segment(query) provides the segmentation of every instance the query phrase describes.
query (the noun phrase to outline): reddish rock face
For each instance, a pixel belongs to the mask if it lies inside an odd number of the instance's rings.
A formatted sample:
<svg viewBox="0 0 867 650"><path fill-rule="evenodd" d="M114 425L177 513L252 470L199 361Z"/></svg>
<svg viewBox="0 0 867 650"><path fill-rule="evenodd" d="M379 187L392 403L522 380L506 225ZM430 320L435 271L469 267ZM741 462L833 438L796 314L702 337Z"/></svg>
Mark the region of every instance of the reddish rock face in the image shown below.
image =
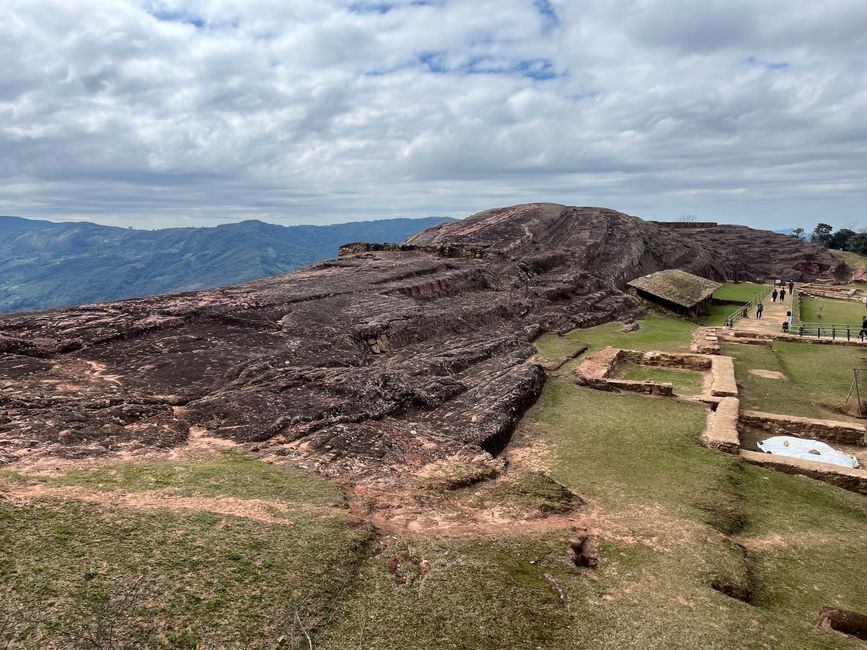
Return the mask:
<svg viewBox="0 0 867 650"><path fill-rule="evenodd" d="M296 272L235 287L1 317L0 328L0 460L11 461L28 449L66 457L91 456L147 447L184 445L192 426L240 442L266 442L274 447L302 444L324 456L335 471L393 464L416 464L459 453L498 452L506 443L517 420L538 395L545 377L540 367L529 362L534 337L547 330L564 330L636 314L637 303L622 290L628 280L663 268L677 268L715 279L752 279L759 276L805 279L846 271L826 250L785 236L736 227L673 230L610 210L534 204L490 211L421 232L401 246L353 245L342 256Z"/></svg>

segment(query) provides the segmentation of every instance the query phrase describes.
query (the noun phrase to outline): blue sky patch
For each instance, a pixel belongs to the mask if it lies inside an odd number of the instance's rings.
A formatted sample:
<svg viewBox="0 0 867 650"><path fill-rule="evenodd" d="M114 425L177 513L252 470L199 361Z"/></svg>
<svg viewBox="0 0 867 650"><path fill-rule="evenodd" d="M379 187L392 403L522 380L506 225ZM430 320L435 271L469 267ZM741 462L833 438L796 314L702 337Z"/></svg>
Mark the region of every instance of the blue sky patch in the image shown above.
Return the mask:
<svg viewBox="0 0 867 650"><path fill-rule="evenodd" d="M447 60L447 51L433 51L419 54L418 61L430 72L438 74L452 73L466 75L511 75L522 76L541 81L563 76L563 74L556 71L552 61L544 58L523 60L515 62L502 61L486 57L475 57L460 65L450 66ZM379 71L376 76L387 74L387 71Z"/></svg>
<svg viewBox="0 0 867 650"><path fill-rule="evenodd" d="M435 73L445 73L449 71L449 69L445 64L445 52L441 51L437 52L426 52L419 55L418 58L419 62L423 65L427 67L428 71Z"/></svg>
<svg viewBox="0 0 867 650"><path fill-rule="evenodd" d="M204 27L205 23L202 19L185 13L161 11L148 12L157 19L164 22L175 22L192 25L199 29Z"/></svg>
<svg viewBox="0 0 867 650"><path fill-rule="evenodd" d="M560 19L549 0L534 0L535 6L543 18L546 30L557 27L560 23Z"/></svg>
<svg viewBox="0 0 867 650"><path fill-rule="evenodd" d="M395 5L391 3L379 2L353 2L348 8L351 13L371 13L384 14L393 9Z"/></svg>
<svg viewBox="0 0 867 650"><path fill-rule="evenodd" d="M771 62L763 61L754 56L751 56L744 61L744 64L760 66L770 70L782 70L790 67L789 63L784 61L778 62Z"/></svg>

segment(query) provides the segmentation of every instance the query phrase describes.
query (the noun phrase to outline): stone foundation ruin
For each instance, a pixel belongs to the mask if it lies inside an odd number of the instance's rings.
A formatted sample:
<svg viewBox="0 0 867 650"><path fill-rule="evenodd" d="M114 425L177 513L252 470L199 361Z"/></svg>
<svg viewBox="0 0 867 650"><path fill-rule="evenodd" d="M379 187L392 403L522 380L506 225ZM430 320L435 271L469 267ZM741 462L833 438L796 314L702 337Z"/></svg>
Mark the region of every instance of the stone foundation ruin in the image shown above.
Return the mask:
<svg viewBox="0 0 867 650"><path fill-rule="evenodd" d="M844 421L824 420L746 410L741 412L732 358L721 355L690 354L608 348L587 356L569 377L578 384L599 390L636 392L648 395L701 401L709 406L706 428L698 440L703 446L741 457L744 461L790 473L804 475L867 495L867 470L847 468L825 462L793 458L759 451L756 442L775 436L784 435L821 441L837 446L858 459L862 466L867 464L867 450L864 425ZM618 372L627 364L695 371L705 373L705 389L701 395L694 397L682 397L675 394L672 383L666 382L630 380L617 377Z"/></svg>

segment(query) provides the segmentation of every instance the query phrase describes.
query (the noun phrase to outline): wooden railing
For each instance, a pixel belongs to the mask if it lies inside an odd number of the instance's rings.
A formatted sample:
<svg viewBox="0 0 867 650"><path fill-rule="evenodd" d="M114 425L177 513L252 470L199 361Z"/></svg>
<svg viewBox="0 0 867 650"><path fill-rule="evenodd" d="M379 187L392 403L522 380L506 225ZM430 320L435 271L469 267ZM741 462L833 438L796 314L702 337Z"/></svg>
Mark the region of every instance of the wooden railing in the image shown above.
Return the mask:
<svg viewBox="0 0 867 650"><path fill-rule="evenodd" d="M748 315L750 309L756 306L763 298L769 294L771 290L769 286L765 286L750 302L738 307L738 309L730 314L725 319L725 326L731 328L735 322Z"/></svg>
<svg viewBox="0 0 867 650"><path fill-rule="evenodd" d="M849 341L857 338L863 341L867 338L867 331L859 325L847 324L821 323L814 323L802 322L796 325L793 325L791 333L804 337L811 337L820 338L825 337L835 340L839 339Z"/></svg>

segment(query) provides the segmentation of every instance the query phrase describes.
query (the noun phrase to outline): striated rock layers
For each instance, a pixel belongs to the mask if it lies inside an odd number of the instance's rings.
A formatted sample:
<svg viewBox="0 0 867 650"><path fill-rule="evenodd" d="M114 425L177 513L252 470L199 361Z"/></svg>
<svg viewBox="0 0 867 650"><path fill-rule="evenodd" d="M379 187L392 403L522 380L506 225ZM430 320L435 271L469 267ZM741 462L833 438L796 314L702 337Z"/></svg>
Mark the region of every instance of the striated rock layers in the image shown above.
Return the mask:
<svg viewBox="0 0 867 650"><path fill-rule="evenodd" d="M276 452L303 447L325 460L322 466L336 472L419 464L455 454L497 453L507 442L516 421L539 394L545 377L540 367L527 361L533 353L531 341L543 331L585 326L636 313L639 304L622 290L633 277L666 268L679 268L719 280L773 276L807 279L846 272L824 249L780 235L727 226L671 229L606 209L533 204L489 211L424 231L401 245L356 244L344 248L341 256L289 274L228 288L0 317L0 460L10 461L28 454L48 454L70 458L185 444L191 433L270 445Z"/></svg>

